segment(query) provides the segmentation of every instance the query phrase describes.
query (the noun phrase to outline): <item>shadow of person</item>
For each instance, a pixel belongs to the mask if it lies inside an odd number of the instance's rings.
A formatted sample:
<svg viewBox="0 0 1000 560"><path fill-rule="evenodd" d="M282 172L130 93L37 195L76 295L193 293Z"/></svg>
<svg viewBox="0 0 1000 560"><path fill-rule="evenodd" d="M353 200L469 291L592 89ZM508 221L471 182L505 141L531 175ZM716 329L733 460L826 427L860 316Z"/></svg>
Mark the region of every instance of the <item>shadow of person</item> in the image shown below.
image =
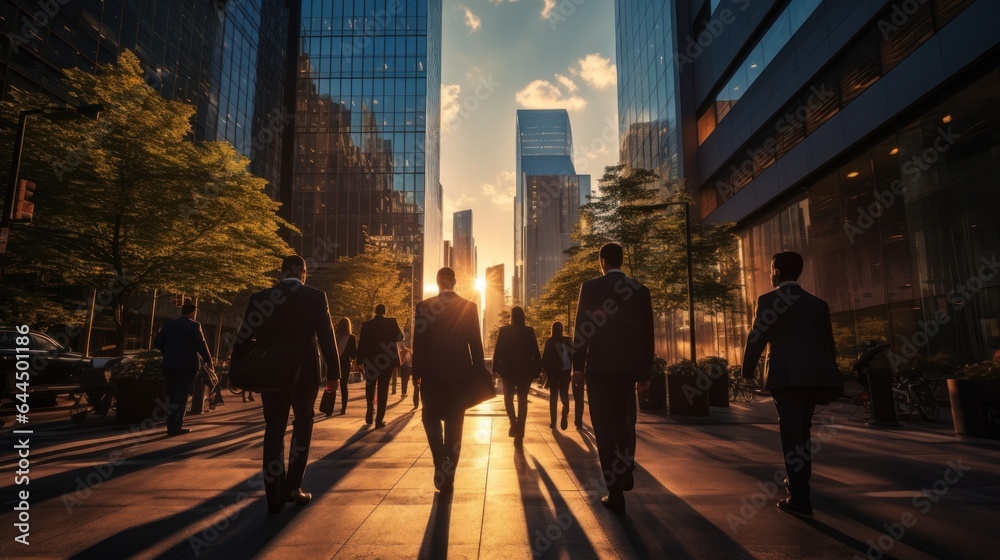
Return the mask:
<svg viewBox="0 0 1000 560"><path fill-rule="evenodd" d="M449 492L444 493L436 492L420 549L419 558L431 560L443 559L447 558L453 493Z"/></svg>
<svg viewBox="0 0 1000 560"><path fill-rule="evenodd" d="M580 483L582 492L591 506L601 512L598 516L599 522L616 549L626 551L639 558L707 558L748 559L753 557L726 533L668 489L637 463L634 473L636 489L626 494L627 511L626 515L616 515L605 511L599 500L607 493L596 452L584 449L577 442L556 431L554 435L557 445L565 457L566 463ZM580 432L585 441L591 434Z"/></svg>

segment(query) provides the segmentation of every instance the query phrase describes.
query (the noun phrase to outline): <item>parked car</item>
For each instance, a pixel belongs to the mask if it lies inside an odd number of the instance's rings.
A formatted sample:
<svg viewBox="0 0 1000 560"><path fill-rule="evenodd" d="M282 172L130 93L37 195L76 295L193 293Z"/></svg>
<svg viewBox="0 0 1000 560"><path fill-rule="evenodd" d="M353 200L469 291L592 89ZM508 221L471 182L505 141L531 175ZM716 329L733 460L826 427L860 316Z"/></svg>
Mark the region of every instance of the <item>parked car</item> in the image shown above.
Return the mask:
<svg viewBox="0 0 1000 560"><path fill-rule="evenodd" d="M59 344L51 337L38 331L29 331L28 353L31 362L29 384L29 394L33 397L52 397L77 391L79 387L79 372L85 368L104 367L108 359L92 359ZM0 327L0 398L7 401L16 389L15 384L16 380L15 369L17 349L16 338L21 335L12 327Z"/></svg>

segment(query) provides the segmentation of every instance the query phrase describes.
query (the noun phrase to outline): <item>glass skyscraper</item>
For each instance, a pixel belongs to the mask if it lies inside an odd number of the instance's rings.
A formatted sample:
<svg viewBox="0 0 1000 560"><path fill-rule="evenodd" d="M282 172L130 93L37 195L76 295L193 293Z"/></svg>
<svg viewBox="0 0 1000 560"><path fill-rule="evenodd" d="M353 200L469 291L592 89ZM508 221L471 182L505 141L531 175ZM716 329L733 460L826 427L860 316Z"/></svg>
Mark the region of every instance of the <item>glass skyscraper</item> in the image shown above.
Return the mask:
<svg viewBox="0 0 1000 560"><path fill-rule="evenodd" d="M291 219L302 231L293 237L292 246L306 258L312 258L321 266L326 259L356 255L362 251L382 248L412 256L414 299L422 299L425 277L431 284L442 257L442 198L439 168L442 4L440 0L369 0L365 2L331 2L327 0L304 0L301 7L299 68L296 86L295 140L291 189Z"/></svg>
<svg viewBox="0 0 1000 560"><path fill-rule="evenodd" d="M590 190L590 175L576 175L573 159L572 133L568 113L563 109L550 110L518 110L516 116L516 183L514 229L515 260L514 264L513 299L516 305L529 305L542 295L545 285L565 263L569 256L564 252L572 246L571 234L579 216L579 206Z"/></svg>

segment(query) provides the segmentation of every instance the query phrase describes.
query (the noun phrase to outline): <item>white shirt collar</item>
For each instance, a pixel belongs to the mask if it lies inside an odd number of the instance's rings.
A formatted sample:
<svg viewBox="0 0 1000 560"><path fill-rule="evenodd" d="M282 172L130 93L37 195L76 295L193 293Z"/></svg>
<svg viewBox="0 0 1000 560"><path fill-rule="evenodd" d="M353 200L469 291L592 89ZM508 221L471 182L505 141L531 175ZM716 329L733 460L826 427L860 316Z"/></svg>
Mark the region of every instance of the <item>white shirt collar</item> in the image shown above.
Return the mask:
<svg viewBox="0 0 1000 560"><path fill-rule="evenodd" d="M797 286L799 285L797 281L784 281L786 282L782 282L775 288L779 288L791 285L795 285Z"/></svg>
<svg viewBox="0 0 1000 560"><path fill-rule="evenodd" d="M439 291L439 295L447 293L456 293L455 290L445 289L446 290L441 290Z"/></svg>
<svg viewBox="0 0 1000 560"><path fill-rule="evenodd" d="M621 269L617 268L611 268L613 269L608 269L605 273L605 275L617 272L617 273L621 273L624 274L624 273Z"/></svg>
<svg viewBox="0 0 1000 560"><path fill-rule="evenodd" d="M280 281L285 282L295 282L301 284L301 280L297 278L291 277L287 278L284 278Z"/></svg>

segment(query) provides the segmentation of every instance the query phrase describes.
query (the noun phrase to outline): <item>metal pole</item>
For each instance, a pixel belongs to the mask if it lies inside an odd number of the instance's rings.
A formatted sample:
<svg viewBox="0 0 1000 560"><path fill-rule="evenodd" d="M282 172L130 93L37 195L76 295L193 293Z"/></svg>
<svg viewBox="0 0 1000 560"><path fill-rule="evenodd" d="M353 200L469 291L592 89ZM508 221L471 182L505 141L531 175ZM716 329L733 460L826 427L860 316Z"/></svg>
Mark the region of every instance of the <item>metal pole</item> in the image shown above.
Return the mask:
<svg viewBox="0 0 1000 560"><path fill-rule="evenodd" d="M94 319L96 295L97 291L95 287L91 287L89 291L83 341L82 345L83 347L84 357L90 357L90 344Z"/></svg>
<svg viewBox="0 0 1000 560"><path fill-rule="evenodd" d="M690 347L691 361L696 362L695 310L693 288L694 288L693 275L692 250L689 204L684 201L686 240L687 260L688 306L690 337Z"/></svg>
<svg viewBox="0 0 1000 560"><path fill-rule="evenodd" d="M19 176L19 170L23 148L27 117L37 111L20 111L15 138L8 181L8 186L3 203L3 213L0 217L0 237L8 239L11 221L13 213ZM6 242L0 249L0 277L2 277L5 268Z"/></svg>
<svg viewBox="0 0 1000 560"><path fill-rule="evenodd" d="M156 304L158 295L158 290L154 288L153 297L151 303L150 317L149 318L150 322L147 341L146 342L146 349L152 349L153 341L155 333L154 331L155 325Z"/></svg>

